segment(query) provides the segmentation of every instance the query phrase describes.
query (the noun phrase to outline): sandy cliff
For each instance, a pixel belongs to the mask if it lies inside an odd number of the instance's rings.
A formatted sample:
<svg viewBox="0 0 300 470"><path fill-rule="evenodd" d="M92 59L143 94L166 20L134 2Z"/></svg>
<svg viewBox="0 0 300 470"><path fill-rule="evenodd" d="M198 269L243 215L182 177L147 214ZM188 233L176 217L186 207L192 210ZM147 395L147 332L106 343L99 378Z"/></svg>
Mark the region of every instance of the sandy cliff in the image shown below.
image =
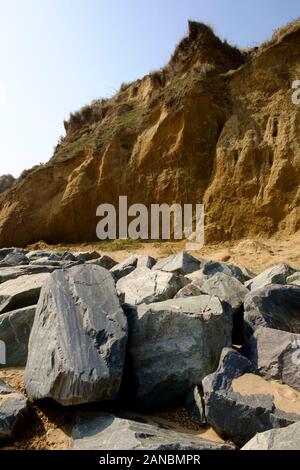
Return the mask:
<svg viewBox="0 0 300 470"><path fill-rule="evenodd" d="M130 84L123 84L118 94L107 100L98 100L74 114L65 122L66 136L62 138L49 162L24 173L11 190L0 197L0 245L24 245L41 239L50 242L78 242L95 240L96 208L102 201L117 204L119 195L128 195L129 203L198 203L204 201L206 208L206 240L210 242L277 233L292 234L300 229L300 107L292 103L292 82L300 77L300 20L275 33L270 41L255 49L241 51L219 40L209 28L202 24L190 22L189 35L180 42L166 67Z"/></svg>

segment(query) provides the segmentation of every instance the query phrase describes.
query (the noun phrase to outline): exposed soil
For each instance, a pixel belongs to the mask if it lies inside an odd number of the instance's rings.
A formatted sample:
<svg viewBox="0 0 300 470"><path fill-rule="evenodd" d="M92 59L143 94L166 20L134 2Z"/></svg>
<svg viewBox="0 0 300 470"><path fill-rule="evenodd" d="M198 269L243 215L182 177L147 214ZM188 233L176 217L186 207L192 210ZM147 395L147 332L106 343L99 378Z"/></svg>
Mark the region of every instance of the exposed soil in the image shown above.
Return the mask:
<svg viewBox="0 0 300 470"><path fill-rule="evenodd" d="M69 434L74 415L78 407L65 408L51 401L44 401L46 402L30 403L30 416L27 422L27 427L20 430L16 439L13 443L7 442L0 444L0 450L67 450L70 446L70 441ZM224 442L222 438L209 426L202 426L192 419L190 417L184 407L168 407L158 410L148 415L137 413L133 411L120 411L118 414L122 417L129 419L142 418L151 424L164 424L176 430L197 435L209 440L216 442ZM0 378L12 387L26 395L23 377L24 368L10 368L8 369L0 369Z"/></svg>

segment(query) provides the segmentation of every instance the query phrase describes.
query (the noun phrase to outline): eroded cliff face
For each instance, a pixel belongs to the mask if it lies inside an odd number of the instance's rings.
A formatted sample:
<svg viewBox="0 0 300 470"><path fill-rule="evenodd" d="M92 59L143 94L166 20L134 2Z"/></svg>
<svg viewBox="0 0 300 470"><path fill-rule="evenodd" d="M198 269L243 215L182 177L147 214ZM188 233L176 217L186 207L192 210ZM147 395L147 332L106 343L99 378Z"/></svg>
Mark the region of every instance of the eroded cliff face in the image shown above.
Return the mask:
<svg viewBox="0 0 300 470"><path fill-rule="evenodd" d="M177 47L168 65L163 69L131 84L122 86L119 93L109 100L98 100L71 116L65 124L66 133L48 164L37 167L25 173L8 193L0 198L0 245L23 245L43 239L48 242L73 242L90 241L96 238L96 207L103 202L118 204L118 195L128 195L128 203L205 203L206 217L206 241L218 241L253 236L258 234L293 233L300 229L300 107L292 103L292 82L300 77L300 21L274 34L272 40L255 50L241 52L216 38L210 29L199 23L190 23L188 36Z"/></svg>

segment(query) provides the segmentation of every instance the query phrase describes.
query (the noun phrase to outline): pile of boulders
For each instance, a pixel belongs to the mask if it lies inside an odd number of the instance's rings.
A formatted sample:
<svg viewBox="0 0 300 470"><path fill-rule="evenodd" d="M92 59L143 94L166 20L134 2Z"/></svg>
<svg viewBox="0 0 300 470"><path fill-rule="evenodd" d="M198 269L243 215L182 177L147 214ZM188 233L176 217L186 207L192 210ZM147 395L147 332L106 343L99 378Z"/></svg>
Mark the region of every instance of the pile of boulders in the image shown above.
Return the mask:
<svg viewBox="0 0 300 470"><path fill-rule="evenodd" d="M31 402L49 398L64 406L101 402L103 411L76 408L71 440L73 449L234 449L233 445L250 449L276 448L277 442L284 448L299 447L296 434L288 430L300 425L300 273L286 265L276 265L256 276L245 268L195 257L183 252L158 261L148 256L134 255L120 263L98 252L62 253L40 250L29 252L23 249L10 248L0 250L0 341L6 346L6 358L1 367L26 367L24 376L27 397L10 389L6 384L0 382L0 439L13 438L21 422L25 427ZM124 408L130 401L140 411L153 413L161 405L184 404L192 419L202 426L210 425L224 438L234 445L212 443L195 435L123 418L110 413L112 404L121 403Z"/></svg>

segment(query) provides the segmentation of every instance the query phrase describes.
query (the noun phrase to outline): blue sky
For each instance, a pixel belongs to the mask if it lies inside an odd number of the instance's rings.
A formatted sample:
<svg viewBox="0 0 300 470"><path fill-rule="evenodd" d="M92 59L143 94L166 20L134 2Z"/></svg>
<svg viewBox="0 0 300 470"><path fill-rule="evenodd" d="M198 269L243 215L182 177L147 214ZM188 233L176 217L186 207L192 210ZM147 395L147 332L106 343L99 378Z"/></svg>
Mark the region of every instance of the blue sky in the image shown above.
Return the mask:
<svg viewBox="0 0 300 470"><path fill-rule="evenodd" d="M69 114L95 98L110 96L119 88L120 84L141 77L151 71L159 68L167 62L177 43L186 32L188 18L209 23L218 35L241 47L255 46L270 37L274 29L300 16L300 0L254 0L247 2L238 0L0 0L0 175L8 173L18 176L22 170L49 159L59 137L63 132L62 122Z"/></svg>

